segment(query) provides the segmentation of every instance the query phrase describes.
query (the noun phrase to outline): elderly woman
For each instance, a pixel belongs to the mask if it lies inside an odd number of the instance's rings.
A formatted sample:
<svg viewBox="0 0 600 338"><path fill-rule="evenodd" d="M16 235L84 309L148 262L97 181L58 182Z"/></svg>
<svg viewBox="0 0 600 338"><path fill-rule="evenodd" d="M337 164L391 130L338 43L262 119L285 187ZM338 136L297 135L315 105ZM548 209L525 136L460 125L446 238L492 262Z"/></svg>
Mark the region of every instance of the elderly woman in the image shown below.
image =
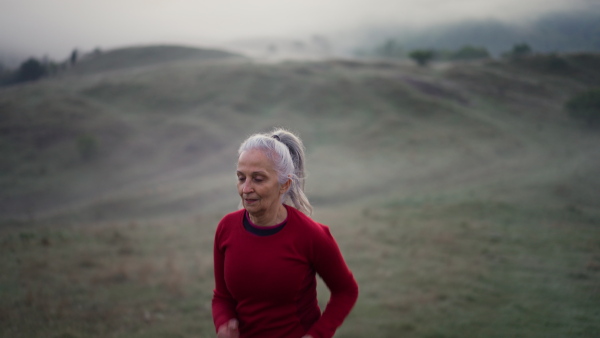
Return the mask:
<svg viewBox="0 0 600 338"><path fill-rule="evenodd" d="M232 337L291 338L311 337L315 338L332 337L354 305L358 296L358 286L327 226L317 223L309 217L313 209L304 193L304 155L303 144L299 138L286 130L279 129L269 134L257 134L250 137L240 145L237 167L238 190L243 208L224 217L217 227L214 244L214 263L215 285L212 307L213 318L218 338ZM320 276L330 290L331 298L322 314L318 305L316 287L316 273Z"/></svg>

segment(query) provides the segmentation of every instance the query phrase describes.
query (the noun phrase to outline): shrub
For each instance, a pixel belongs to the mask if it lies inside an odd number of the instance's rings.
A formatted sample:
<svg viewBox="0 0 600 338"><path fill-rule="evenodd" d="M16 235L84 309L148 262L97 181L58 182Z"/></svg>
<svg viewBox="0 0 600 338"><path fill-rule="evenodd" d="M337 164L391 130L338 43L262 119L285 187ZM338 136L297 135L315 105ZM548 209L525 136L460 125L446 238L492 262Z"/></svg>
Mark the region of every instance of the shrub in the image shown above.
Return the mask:
<svg viewBox="0 0 600 338"><path fill-rule="evenodd" d="M17 73L16 82L34 81L39 79L46 75L46 70L42 63L32 57L21 64Z"/></svg>
<svg viewBox="0 0 600 338"><path fill-rule="evenodd" d="M514 45L511 54L516 57L531 55L532 51L531 47L528 44L524 43L520 43L522 44L518 44Z"/></svg>
<svg viewBox="0 0 600 338"><path fill-rule="evenodd" d="M503 54L503 57L516 59L514 58L520 58L528 56L532 54L532 48L526 43L522 43L518 44L515 44L511 50Z"/></svg>
<svg viewBox="0 0 600 338"><path fill-rule="evenodd" d="M451 54L450 58L453 60L471 60L489 58L490 54L485 47L478 47L467 45L462 47L462 48Z"/></svg>
<svg viewBox="0 0 600 338"><path fill-rule="evenodd" d="M567 109L569 116L575 119L582 120L591 126L596 126L600 125L600 88L595 88L580 93L568 100L565 104L565 108Z"/></svg>
<svg viewBox="0 0 600 338"><path fill-rule="evenodd" d="M426 66L429 61L434 57L434 54L432 50L414 50L409 53L409 57L414 60L416 61L419 66Z"/></svg>

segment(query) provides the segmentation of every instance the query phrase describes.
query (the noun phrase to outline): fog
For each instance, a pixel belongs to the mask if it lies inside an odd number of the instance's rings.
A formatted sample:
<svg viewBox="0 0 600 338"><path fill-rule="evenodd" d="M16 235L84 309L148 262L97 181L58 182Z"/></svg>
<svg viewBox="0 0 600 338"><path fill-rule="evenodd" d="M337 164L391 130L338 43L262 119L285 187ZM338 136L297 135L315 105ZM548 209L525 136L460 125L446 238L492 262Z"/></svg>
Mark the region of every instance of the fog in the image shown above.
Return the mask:
<svg viewBox="0 0 600 338"><path fill-rule="evenodd" d="M49 1L27 0L0 0L0 54L47 56L54 58L65 58L72 49L91 50L98 47L104 49L136 44L175 43L190 45L215 45L232 40L266 37L304 37L316 34L332 37L384 26L398 25L419 27L468 19L494 19L522 24L542 14L571 10L582 10L596 6L593 0L486 0L457 0L453 1L435 0L410 1L404 0L341 0L319 1L315 0L291 1L269 0L240 1L226 0L215 1L197 0L59 0Z"/></svg>

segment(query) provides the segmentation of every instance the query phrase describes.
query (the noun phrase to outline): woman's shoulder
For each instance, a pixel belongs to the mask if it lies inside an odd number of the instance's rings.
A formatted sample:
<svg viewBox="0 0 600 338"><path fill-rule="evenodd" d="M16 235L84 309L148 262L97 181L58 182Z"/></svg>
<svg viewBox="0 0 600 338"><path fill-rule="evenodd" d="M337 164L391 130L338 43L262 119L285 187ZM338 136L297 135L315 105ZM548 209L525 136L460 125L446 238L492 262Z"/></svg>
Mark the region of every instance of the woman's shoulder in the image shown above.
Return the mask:
<svg viewBox="0 0 600 338"><path fill-rule="evenodd" d="M221 220L218 225L218 229L222 229L225 228L230 227L233 225L231 224L236 224L240 222L243 218L244 213L245 209L240 209L238 210L225 215Z"/></svg>
<svg viewBox="0 0 600 338"><path fill-rule="evenodd" d="M230 220L234 218L238 218L242 216L244 214L245 210L243 208L229 213L225 215L222 219L222 221L226 220Z"/></svg>
<svg viewBox="0 0 600 338"><path fill-rule="evenodd" d="M294 221L299 223L303 225L303 230L306 231L313 232L319 234L329 234L329 227L314 220L297 209L291 206L286 206L288 209L289 219L293 219Z"/></svg>

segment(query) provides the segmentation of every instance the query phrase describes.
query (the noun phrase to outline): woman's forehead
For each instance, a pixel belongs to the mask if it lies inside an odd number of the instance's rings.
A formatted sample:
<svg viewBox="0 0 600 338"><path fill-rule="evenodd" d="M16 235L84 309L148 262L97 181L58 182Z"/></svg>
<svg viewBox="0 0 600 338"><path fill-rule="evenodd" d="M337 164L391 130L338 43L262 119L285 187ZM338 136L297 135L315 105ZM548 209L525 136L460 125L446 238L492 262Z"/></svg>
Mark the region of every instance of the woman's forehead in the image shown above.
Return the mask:
<svg viewBox="0 0 600 338"><path fill-rule="evenodd" d="M252 150L243 151L239 156L237 165L238 171L268 171L275 171L273 163L271 159L269 159L263 151L256 149L250 149Z"/></svg>

